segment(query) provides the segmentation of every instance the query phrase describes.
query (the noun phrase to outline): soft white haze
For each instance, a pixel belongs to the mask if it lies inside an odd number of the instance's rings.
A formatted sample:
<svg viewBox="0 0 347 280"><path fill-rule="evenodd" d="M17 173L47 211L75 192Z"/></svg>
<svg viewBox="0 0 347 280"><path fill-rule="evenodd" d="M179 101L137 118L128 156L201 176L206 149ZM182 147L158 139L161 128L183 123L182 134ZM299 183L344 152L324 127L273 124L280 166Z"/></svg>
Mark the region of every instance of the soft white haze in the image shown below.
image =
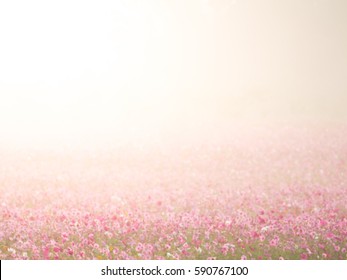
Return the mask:
<svg viewBox="0 0 347 280"><path fill-rule="evenodd" d="M68 143L89 139L101 139L106 136L141 134L145 131L166 130L191 123L191 125L246 119L345 119L344 110L347 103L347 2L343 0L243 1L174 0L126 1L84 1L76 0L46 1L2 0L0 4L0 112L1 140L3 144Z"/></svg>

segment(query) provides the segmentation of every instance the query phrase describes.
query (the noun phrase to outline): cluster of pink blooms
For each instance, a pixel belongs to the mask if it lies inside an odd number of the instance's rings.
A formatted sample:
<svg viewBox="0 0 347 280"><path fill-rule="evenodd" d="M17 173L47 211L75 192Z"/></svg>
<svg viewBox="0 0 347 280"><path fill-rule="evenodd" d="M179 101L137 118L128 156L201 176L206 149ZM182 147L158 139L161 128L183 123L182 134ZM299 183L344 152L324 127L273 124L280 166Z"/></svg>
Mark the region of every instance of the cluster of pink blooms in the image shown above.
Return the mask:
<svg viewBox="0 0 347 280"><path fill-rule="evenodd" d="M198 139L168 140L163 144L147 145L131 144L98 151L64 152L3 151L1 156L0 187L0 259L248 259L347 259L347 129L339 126L326 128L318 127L285 127L274 129L267 127L233 130L202 136Z"/></svg>

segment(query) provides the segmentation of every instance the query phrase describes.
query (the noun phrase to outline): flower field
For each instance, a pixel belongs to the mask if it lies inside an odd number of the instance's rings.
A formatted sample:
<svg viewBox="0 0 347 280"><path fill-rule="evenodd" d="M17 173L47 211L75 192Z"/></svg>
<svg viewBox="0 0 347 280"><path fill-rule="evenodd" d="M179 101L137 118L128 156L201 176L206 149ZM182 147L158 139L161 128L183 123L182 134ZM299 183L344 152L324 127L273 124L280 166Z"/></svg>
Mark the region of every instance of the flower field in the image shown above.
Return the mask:
<svg viewBox="0 0 347 280"><path fill-rule="evenodd" d="M120 141L106 148L95 150L81 149L47 151L43 150L2 150L0 156L0 259L257 259L347 259L347 127L340 125L314 126L255 126L249 127L218 128L214 133L197 134L193 132L184 136L170 135L157 141Z"/></svg>

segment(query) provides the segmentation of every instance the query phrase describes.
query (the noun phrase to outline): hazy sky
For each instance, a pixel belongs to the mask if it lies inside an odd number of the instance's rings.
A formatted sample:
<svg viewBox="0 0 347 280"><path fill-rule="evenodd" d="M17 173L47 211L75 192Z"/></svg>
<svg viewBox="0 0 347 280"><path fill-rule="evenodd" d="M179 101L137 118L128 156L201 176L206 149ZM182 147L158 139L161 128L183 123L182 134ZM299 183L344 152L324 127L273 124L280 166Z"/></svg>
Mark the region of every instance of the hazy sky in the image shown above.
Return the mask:
<svg viewBox="0 0 347 280"><path fill-rule="evenodd" d="M132 125L138 121L171 118L189 118L194 115L208 117L220 113L226 118L237 115L251 115L255 112L274 117L284 112L288 115L342 115L347 99L347 0L267 0L261 1L241 0L191 0L110 1L78 0L44 1L1 0L0 5L0 123L4 137L10 138L23 134L42 135L42 131L59 134L67 134L80 129L92 132L97 128L103 130Z"/></svg>

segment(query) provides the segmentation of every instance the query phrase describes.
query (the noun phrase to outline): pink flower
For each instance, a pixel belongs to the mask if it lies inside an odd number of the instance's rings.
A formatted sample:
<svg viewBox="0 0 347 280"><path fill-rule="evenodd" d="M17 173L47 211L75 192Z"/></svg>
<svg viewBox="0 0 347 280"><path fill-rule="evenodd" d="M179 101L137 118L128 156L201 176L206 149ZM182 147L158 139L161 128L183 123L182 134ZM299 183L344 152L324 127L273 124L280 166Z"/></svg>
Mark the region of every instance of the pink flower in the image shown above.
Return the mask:
<svg viewBox="0 0 347 280"><path fill-rule="evenodd" d="M274 247L278 246L278 244L279 240L275 238L270 241L270 246Z"/></svg>
<svg viewBox="0 0 347 280"><path fill-rule="evenodd" d="M222 246L221 250L223 255L226 256L228 252L228 247L226 244Z"/></svg>
<svg viewBox="0 0 347 280"><path fill-rule="evenodd" d="M55 246L53 249L53 250L55 253L59 253L61 250L62 249L58 246Z"/></svg>
<svg viewBox="0 0 347 280"><path fill-rule="evenodd" d="M69 255L72 256L73 254L73 250L70 246L67 250Z"/></svg>
<svg viewBox="0 0 347 280"><path fill-rule="evenodd" d="M143 249L143 244L139 243L138 243L135 249L137 252L141 252Z"/></svg>
<svg viewBox="0 0 347 280"><path fill-rule="evenodd" d="M63 241L64 242L68 241L68 234L65 232L63 232L61 236Z"/></svg>
<svg viewBox="0 0 347 280"><path fill-rule="evenodd" d="M44 259L49 259L49 254L50 250L48 246L45 246L43 250L43 255Z"/></svg>

